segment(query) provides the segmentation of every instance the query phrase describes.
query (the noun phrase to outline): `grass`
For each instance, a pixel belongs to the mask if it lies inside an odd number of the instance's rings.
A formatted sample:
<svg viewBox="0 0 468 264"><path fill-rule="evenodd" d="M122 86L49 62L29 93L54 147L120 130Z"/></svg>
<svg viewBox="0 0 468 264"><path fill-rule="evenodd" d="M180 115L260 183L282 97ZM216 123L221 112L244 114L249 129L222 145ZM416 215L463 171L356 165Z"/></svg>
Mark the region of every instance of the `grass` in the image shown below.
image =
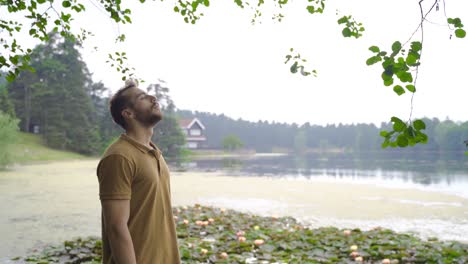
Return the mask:
<svg viewBox="0 0 468 264"><path fill-rule="evenodd" d="M194 206L173 208L174 221L177 227L178 240L182 263L369 263L468 263L468 245L453 241L439 241L434 238L426 241L409 234L401 234L390 230L377 227L371 230L365 231L358 229L348 230L332 227L310 228L301 224L291 217L265 217L195 204ZM65 241L63 245L46 247L40 254L13 259L17 261L25 261L29 263L81 263L94 264L101 263L102 243L96 236Z"/></svg>
<svg viewBox="0 0 468 264"><path fill-rule="evenodd" d="M46 147L42 139L39 135L30 134L30 133L19 132L15 144L10 147L11 151L12 157L13 162L23 164L32 162L43 161L56 161L78 159L85 159L90 157L80 154L67 151L57 150Z"/></svg>

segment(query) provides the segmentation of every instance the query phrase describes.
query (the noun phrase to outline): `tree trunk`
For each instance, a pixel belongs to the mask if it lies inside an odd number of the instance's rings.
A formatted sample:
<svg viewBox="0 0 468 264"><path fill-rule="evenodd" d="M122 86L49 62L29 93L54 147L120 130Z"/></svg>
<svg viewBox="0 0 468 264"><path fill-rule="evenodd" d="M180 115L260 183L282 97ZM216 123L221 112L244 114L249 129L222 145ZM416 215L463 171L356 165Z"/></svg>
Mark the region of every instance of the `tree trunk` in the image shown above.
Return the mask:
<svg viewBox="0 0 468 264"><path fill-rule="evenodd" d="M25 92L24 101L25 99L24 120L24 132L31 132L29 131L30 127L31 111L31 98L29 88L26 84L24 87Z"/></svg>

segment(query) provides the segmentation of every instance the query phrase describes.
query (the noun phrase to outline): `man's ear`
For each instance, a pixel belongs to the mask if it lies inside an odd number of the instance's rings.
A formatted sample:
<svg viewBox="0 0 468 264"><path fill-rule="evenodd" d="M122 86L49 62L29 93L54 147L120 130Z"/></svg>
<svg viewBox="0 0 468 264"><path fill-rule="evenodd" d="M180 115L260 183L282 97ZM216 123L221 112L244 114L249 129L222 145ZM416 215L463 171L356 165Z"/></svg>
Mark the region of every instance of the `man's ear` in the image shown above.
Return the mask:
<svg viewBox="0 0 468 264"><path fill-rule="evenodd" d="M124 109L122 112L122 116L125 118L132 118L133 116L133 112L127 109Z"/></svg>

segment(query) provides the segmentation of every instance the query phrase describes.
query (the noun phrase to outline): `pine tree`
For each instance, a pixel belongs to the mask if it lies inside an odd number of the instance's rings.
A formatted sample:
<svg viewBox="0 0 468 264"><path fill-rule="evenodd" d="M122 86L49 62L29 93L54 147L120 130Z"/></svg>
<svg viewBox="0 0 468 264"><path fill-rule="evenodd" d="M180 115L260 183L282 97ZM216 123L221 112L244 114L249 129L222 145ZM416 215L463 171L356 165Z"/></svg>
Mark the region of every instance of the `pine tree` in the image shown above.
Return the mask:
<svg viewBox="0 0 468 264"><path fill-rule="evenodd" d="M23 72L9 87L21 125L22 130L28 132L32 123L40 125L42 135L49 146L60 149L66 149L85 154L97 153L100 148L100 138L95 117L94 109L91 97L87 90L91 81L89 72L78 51L75 43L69 39L64 39L57 34L52 33L48 42L35 48L32 54L32 66L36 69L35 73Z"/></svg>
<svg viewBox="0 0 468 264"><path fill-rule="evenodd" d="M16 116L13 103L9 97L8 92L6 79L0 78L0 111L12 117Z"/></svg>

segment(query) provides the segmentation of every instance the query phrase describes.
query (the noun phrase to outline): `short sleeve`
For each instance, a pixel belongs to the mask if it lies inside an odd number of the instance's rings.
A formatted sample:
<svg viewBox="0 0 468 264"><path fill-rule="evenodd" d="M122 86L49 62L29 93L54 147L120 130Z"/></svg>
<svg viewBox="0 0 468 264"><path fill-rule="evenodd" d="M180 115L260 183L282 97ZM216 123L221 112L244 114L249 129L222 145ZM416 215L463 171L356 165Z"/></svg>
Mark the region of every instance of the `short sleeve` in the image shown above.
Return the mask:
<svg viewBox="0 0 468 264"><path fill-rule="evenodd" d="M134 172L133 167L131 162L123 156L114 154L106 157L101 160L97 168L97 174L99 182L99 195L101 200L119 199L124 200L131 200L131 193L132 181Z"/></svg>

